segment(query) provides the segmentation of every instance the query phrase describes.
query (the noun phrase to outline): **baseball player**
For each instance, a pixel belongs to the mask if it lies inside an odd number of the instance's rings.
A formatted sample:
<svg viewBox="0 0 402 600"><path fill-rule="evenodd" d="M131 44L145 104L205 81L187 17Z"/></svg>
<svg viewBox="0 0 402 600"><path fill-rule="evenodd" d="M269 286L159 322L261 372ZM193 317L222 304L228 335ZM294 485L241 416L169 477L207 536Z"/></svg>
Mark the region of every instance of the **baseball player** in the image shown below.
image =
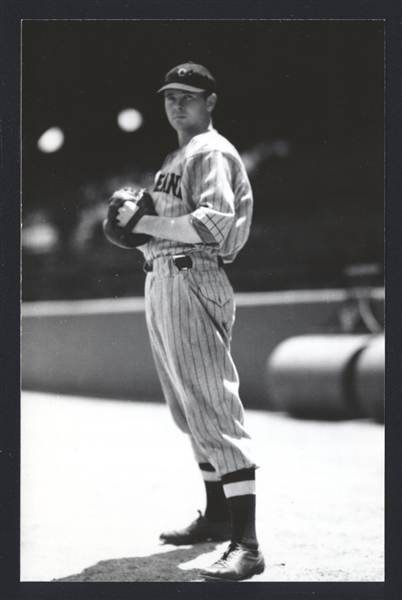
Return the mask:
<svg viewBox="0 0 402 600"><path fill-rule="evenodd" d="M244 427L244 411L239 395L239 378L229 350L235 311L233 290L222 266L231 263L245 244L249 234L253 204L252 191L242 160L233 145L213 128L211 116L217 101L215 80L204 66L189 62L169 70L159 93L163 94L167 119L178 135L179 148L168 156L156 176L152 195L155 213L142 215L132 227L136 204L125 200L117 211L117 227L146 236L147 242L139 247L145 258L144 269L147 273L145 287L146 317L154 359L165 398L175 422L181 430L189 435L196 460L205 484L207 501L205 513L183 530L166 532L161 535L162 542L177 545L192 544L208 540L230 540L229 547L220 559L202 572L203 579L211 581L239 581L264 571L264 559L258 544L255 525L256 499L255 472L257 465L253 455L250 437Z"/></svg>

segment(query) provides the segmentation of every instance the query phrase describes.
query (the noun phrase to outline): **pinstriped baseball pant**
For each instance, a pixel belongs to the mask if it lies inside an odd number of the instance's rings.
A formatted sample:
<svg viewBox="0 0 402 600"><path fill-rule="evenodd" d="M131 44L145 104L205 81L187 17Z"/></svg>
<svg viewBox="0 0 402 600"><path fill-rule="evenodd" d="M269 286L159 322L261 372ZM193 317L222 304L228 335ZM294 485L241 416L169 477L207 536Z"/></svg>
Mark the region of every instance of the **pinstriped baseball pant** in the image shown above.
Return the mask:
<svg viewBox="0 0 402 600"><path fill-rule="evenodd" d="M230 353L230 344L235 312L233 290L223 269L218 267L217 258L204 253L192 254L193 268L180 271L175 265L171 257L159 257L153 261L153 271L147 274L145 287L146 317L154 359L165 398L175 422L182 431L189 434L197 463L210 462L220 477L234 471L257 466L253 457L250 438L244 427L244 412L238 391L239 384L238 375Z"/></svg>

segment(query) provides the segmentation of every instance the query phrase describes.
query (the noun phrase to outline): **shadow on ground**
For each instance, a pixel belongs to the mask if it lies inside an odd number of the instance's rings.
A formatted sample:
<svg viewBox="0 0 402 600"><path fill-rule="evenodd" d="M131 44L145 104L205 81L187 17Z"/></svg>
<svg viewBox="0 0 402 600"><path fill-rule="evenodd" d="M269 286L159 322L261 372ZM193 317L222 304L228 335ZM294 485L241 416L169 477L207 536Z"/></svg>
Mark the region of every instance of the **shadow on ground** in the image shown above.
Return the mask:
<svg viewBox="0 0 402 600"><path fill-rule="evenodd" d="M202 581L200 574L201 569L189 568L181 569L179 565L192 561L204 554L210 553L216 549L216 544L209 542L196 545L196 546L177 549L144 557L139 557L105 560L85 569L79 574L52 580L58 582L176 582L187 582Z"/></svg>

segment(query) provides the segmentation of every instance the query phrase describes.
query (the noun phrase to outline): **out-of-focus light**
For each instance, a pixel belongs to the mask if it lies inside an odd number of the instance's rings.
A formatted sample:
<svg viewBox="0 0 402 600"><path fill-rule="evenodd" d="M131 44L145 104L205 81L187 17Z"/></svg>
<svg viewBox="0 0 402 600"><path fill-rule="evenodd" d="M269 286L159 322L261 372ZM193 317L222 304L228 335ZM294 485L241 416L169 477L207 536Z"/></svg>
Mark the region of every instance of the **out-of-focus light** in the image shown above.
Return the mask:
<svg viewBox="0 0 402 600"><path fill-rule="evenodd" d="M120 112L117 119L119 127L123 130L128 132L132 132L138 130L142 126L143 122L143 116L138 110L129 108L131 109L126 109Z"/></svg>
<svg viewBox="0 0 402 600"><path fill-rule="evenodd" d="M24 249L33 253L46 253L53 249L57 244L59 240L59 235L57 229L49 223L37 223L22 229L22 245Z"/></svg>
<svg viewBox="0 0 402 600"><path fill-rule="evenodd" d="M262 161L266 160L272 157L280 158L281 159L286 158L290 155L291 147L288 141L283 139L279 139L273 141L269 140L260 142L252 148L241 155L247 172L250 174L257 170Z"/></svg>
<svg viewBox="0 0 402 600"><path fill-rule="evenodd" d="M52 127L43 133L39 139L37 143L38 148L43 152L48 153L52 153L57 151L63 146L64 142L64 134L62 130L58 127Z"/></svg>

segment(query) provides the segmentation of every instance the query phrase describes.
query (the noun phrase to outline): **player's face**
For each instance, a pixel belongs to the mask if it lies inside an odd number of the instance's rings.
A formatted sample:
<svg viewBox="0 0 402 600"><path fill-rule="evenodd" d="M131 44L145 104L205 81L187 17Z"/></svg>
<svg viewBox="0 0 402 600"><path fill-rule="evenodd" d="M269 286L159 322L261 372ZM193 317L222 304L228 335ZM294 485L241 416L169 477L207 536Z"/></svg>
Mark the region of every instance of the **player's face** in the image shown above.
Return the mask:
<svg viewBox="0 0 402 600"><path fill-rule="evenodd" d="M165 96L165 109L169 122L176 131L181 132L191 132L196 133L205 130L209 124L212 111L215 103L211 96L207 97L202 93L171 89L164 92Z"/></svg>

